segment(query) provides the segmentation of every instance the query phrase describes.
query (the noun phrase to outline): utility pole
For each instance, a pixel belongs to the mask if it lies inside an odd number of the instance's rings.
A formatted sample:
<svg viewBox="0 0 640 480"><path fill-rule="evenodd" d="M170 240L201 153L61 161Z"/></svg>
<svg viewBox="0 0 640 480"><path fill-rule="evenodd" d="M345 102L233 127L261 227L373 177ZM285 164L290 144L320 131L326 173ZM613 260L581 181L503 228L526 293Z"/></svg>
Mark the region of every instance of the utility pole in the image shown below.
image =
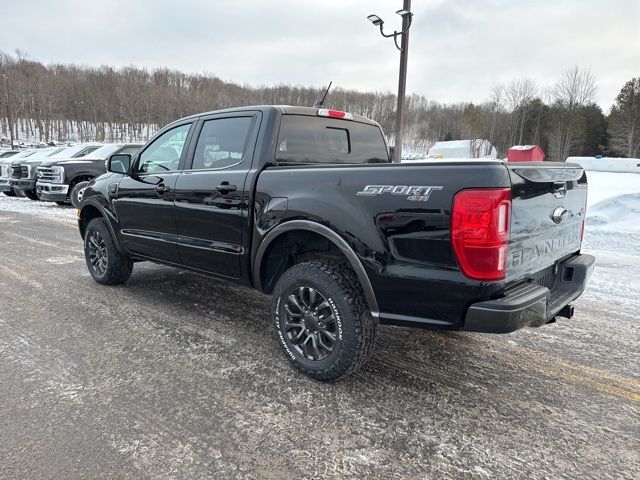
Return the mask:
<svg viewBox="0 0 640 480"><path fill-rule="evenodd" d="M407 67L409 40L409 28L411 21L410 16L403 16L402 31L405 31L401 36L400 63L397 102L397 107L395 123L395 148L393 161L400 164L402 149L402 124L406 90ZM410 12L411 8L411 0L404 0L403 10Z"/></svg>
<svg viewBox="0 0 640 480"><path fill-rule="evenodd" d="M9 126L9 130L11 146L11 149L13 149L14 143L14 127L13 116L9 91L9 80L7 75L3 73L2 76L4 80L5 87L6 101L7 114Z"/></svg>
<svg viewBox="0 0 640 480"><path fill-rule="evenodd" d="M376 15L370 15L367 17L375 26L379 26L381 35L386 38L393 37L396 48L400 51L400 60L396 115L395 122L395 143L394 156L392 160L395 163L400 163L402 151L402 131L403 117L406 89L407 66L409 42L409 31L412 21L413 14L411 12L411 0L404 0L402 9L395 12L402 17L402 27L400 32L395 31L391 34L385 34L383 30L383 20ZM401 44L398 46L398 37L400 37Z"/></svg>

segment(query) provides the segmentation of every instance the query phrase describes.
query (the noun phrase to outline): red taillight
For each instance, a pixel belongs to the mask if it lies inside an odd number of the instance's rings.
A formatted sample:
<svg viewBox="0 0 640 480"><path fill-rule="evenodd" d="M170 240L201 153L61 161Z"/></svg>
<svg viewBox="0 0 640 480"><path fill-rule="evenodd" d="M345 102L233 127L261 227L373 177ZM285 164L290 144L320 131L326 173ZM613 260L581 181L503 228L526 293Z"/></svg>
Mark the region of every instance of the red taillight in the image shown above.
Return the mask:
<svg viewBox="0 0 640 480"><path fill-rule="evenodd" d="M350 120L353 119L352 114L347 112L330 109L319 109L317 115L326 117L346 119Z"/></svg>
<svg viewBox="0 0 640 480"><path fill-rule="evenodd" d="M510 224L511 198L511 192L508 187L498 189L476 189L462 190L456 194L453 201L451 231L451 239L452 247L462 272L468 277L477 280L497 280L505 278Z"/></svg>

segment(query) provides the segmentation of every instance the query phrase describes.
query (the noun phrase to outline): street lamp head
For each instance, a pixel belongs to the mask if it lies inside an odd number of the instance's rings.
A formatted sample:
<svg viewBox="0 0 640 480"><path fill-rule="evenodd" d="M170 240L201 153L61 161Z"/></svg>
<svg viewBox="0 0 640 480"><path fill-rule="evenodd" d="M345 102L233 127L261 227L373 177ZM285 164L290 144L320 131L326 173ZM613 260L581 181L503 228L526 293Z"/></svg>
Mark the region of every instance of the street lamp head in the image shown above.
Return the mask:
<svg viewBox="0 0 640 480"><path fill-rule="evenodd" d="M374 14L367 16L367 19L372 22L374 26L379 26L383 24L383 20L378 16Z"/></svg>
<svg viewBox="0 0 640 480"><path fill-rule="evenodd" d="M395 13L401 16L403 18L407 17L411 18L413 15L413 13L407 10L401 9Z"/></svg>

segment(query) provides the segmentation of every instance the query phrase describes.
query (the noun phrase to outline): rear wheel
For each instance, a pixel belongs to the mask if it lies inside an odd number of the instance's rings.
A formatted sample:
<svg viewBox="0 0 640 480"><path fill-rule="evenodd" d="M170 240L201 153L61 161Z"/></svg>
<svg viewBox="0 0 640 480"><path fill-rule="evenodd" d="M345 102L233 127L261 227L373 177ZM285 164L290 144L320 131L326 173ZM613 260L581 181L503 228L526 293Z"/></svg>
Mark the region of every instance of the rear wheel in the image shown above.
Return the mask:
<svg viewBox="0 0 640 480"><path fill-rule="evenodd" d="M85 234L84 243L85 257L87 266L91 275L96 282L106 285L114 285L123 283L130 277L134 263L128 258L122 255L117 248L107 224L105 218L95 218L89 222Z"/></svg>
<svg viewBox="0 0 640 480"><path fill-rule="evenodd" d="M273 293L272 311L275 335L285 355L299 371L317 380L328 381L336 380L355 371L363 365L369 357L375 340L376 325L366 307L360 285L354 272L345 265L315 261L310 261L293 266L280 277Z"/></svg>
<svg viewBox="0 0 640 480"><path fill-rule="evenodd" d="M82 197L87 186L91 182L87 181L82 181L73 186L69 195L70 202L74 207L79 208Z"/></svg>

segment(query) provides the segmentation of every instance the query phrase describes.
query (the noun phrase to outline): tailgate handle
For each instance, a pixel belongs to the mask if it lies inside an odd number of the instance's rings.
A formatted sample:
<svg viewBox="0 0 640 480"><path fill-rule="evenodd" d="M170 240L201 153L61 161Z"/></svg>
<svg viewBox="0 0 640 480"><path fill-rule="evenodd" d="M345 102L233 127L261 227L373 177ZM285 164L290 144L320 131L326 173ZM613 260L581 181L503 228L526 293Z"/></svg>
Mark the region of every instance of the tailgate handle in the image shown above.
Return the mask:
<svg viewBox="0 0 640 480"><path fill-rule="evenodd" d="M556 198L564 197L566 195L567 187L567 183L565 182L554 182L553 187L553 193Z"/></svg>

